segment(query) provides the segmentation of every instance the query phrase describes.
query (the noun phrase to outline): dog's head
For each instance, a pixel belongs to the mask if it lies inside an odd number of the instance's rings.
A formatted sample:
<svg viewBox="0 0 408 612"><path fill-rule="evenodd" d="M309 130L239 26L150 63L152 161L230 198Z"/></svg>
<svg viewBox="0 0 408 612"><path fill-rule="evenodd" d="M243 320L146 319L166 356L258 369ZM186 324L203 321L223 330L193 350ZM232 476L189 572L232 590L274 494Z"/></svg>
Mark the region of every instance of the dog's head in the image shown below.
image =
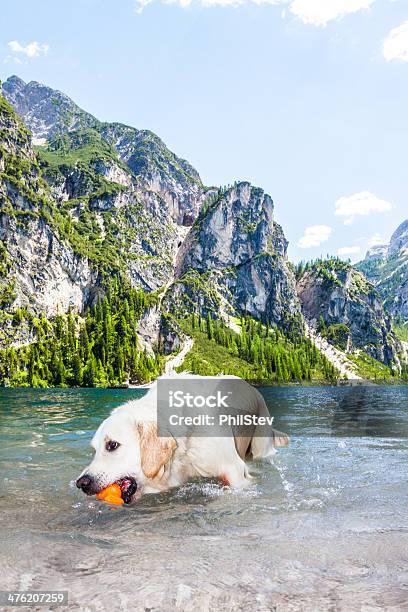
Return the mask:
<svg viewBox="0 0 408 612"><path fill-rule="evenodd" d="M114 483L118 483L121 488L123 500L128 503L137 499L142 495L145 486L161 476L177 445L173 438L159 437L157 431L157 423L151 420L137 418L131 411L123 410L115 410L100 426L94 436L91 443L96 452L92 462L82 473L76 482L77 487L81 489L88 495L94 495Z"/></svg>

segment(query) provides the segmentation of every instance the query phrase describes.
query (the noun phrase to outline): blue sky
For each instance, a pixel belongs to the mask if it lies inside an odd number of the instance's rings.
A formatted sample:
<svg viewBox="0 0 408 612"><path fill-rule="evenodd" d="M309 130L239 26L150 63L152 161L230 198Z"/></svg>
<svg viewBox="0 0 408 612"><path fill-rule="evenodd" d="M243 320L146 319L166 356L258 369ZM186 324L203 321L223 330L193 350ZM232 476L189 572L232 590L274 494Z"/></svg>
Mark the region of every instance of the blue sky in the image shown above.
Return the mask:
<svg viewBox="0 0 408 612"><path fill-rule="evenodd" d="M308 259L329 253L360 260L370 243L387 241L395 227L408 216L407 146L408 72L408 6L404 0L180 0L169 2L142 0L72 0L68 2L17 0L2 7L2 27L0 35L0 79L16 73L25 80L39 80L70 95L78 104L101 119L119 121L156 132L173 151L189 160L199 171L206 184L222 185L245 179L265 189L275 201L275 214L290 242L289 255L293 260Z"/></svg>

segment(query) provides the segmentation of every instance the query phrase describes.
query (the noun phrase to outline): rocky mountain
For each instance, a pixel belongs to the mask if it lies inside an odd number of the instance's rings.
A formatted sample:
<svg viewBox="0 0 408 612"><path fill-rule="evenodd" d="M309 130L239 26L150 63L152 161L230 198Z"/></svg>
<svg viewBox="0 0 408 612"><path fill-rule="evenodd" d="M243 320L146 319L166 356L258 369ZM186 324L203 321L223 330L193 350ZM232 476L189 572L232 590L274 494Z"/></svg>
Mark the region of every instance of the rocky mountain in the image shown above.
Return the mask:
<svg viewBox="0 0 408 612"><path fill-rule="evenodd" d="M385 308L390 315L405 324L408 322L408 220L405 220L394 232L388 245L374 246L368 251L364 260L355 265L376 287L382 298Z"/></svg>
<svg viewBox="0 0 408 612"><path fill-rule="evenodd" d="M172 274L174 253L178 240L178 227L169 214L165 204L159 194L141 189L130 172L120 161L117 154L92 130L71 133L65 137L64 145L52 145L36 154L31 147L29 133L12 109L4 101L0 121L0 129L8 135L2 142L2 156L0 236L15 270L13 289L15 307L28 306L36 313L44 312L47 317L73 309L79 312L95 298L108 271L125 271L134 284L151 291L165 283Z"/></svg>
<svg viewBox="0 0 408 612"><path fill-rule="evenodd" d="M80 108L65 94L34 81L26 83L16 76L11 76L2 86L3 95L10 103L32 133L33 145L44 144L48 141L61 143L67 133L92 129L117 152L119 160L125 163L141 189L154 192L160 196L176 222L188 226L196 216L203 200L203 186L198 172L185 160L178 157L168 149L159 137L147 130L141 130L119 123L103 123Z"/></svg>
<svg viewBox="0 0 408 612"><path fill-rule="evenodd" d="M202 321L207 319L208 338L213 339L211 320L219 320L225 328L217 327L218 343L234 353L241 351L240 372L266 372L283 380L311 376L311 371L333 378L333 368L308 345L301 308L310 323L323 315L326 326L348 325L347 351L359 348L386 364L398 363L398 348L374 289L354 269L332 270L329 285L317 269L310 269L297 281L287 257L287 243L281 227L275 222L273 201L263 190L243 181L226 188L205 188L195 168L177 156L153 133L116 123L104 123L79 108L70 98L41 84L12 77L3 84L4 97L0 97L0 374L18 384L61 384L92 384L121 383L125 376L144 380L161 370L160 356L182 348L190 315L201 317L197 339L204 342ZM249 348L245 337L239 342L228 334L242 334L242 316L260 323L256 331L250 322L244 325L257 347ZM272 361L266 369L260 357L268 353Z"/></svg>
<svg viewBox="0 0 408 612"><path fill-rule="evenodd" d="M0 116L1 143L0 148L0 234L2 254L0 301L2 307L17 308L24 305L52 317L59 309L65 312L73 304L81 311L89 300L97 279L97 271L92 271L87 258L81 258L57 230L59 212L51 197L50 190L42 175L38 160L31 146L31 135L7 102L1 97Z"/></svg>
<svg viewBox="0 0 408 612"><path fill-rule="evenodd" d="M287 259L287 243L281 227L274 221L272 199L261 189L242 182L226 190L221 190L209 198L179 251L176 266L177 292L194 294L194 287L198 287L201 297L206 294L208 303L201 304L205 311L223 310L229 314L244 313L260 320L272 322L283 328L287 327L300 318L300 306L296 294L294 276Z"/></svg>
<svg viewBox="0 0 408 612"><path fill-rule="evenodd" d="M82 128L95 127L99 124L94 117L81 109L67 96L61 92L53 90L42 84L33 81L27 84L17 76L11 76L2 86L4 96L10 103L32 133L34 144L44 144L49 139L66 132L68 130L76 130Z"/></svg>
<svg viewBox="0 0 408 612"><path fill-rule="evenodd" d="M355 350L362 350L376 360L390 365L395 361L395 357L399 350L398 342L392 332L390 319L385 315L379 294L371 283L363 275L348 263L335 258L314 263L299 275L297 289L302 306L302 312L310 323L334 345L346 352L351 353Z"/></svg>
<svg viewBox="0 0 408 612"><path fill-rule="evenodd" d="M189 172L189 187L181 184L174 164L162 166L160 156L180 161L165 150L160 140L152 134L146 140L146 134L118 124L100 127L87 116L86 127L75 130L77 123L67 126L65 132L57 135L51 124L55 116L45 112L52 90L36 84L23 85L20 80L10 79L4 86L11 101L18 97L18 108L24 109L33 129L37 129L36 112L38 108L51 136L47 143L34 151L29 133L19 117L4 100L0 125L7 136L3 160L4 212L1 218L1 238L16 272L13 281L14 308L24 306L50 317L71 309L80 313L101 294L104 277L113 272L125 274L133 286L152 292L169 284L174 277L185 276L189 266L187 254L181 271L176 255L193 220L197 220L190 234L205 226L216 211L215 198L219 198L219 192L203 189L198 173L183 162L183 172ZM260 270L262 257L269 247L269 258L280 256L275 266L277 281L288 284L289 272L286 265L286 243L281 230L272 220L272 200L245 182L221 198L224 212L231 218L241 210L243 222L224 229L237 235L247 225L235 263L240 277L251 274L241 246L247 242L248 256ZM251 288L253 305L248 304L248 312L261 317L267 294L275 292L275 312L270 312L273 321L279 322L284 303L289 298L289 311L294 309L294 290L287 287L285 297L272 287L273 273L264 280L264 305L257 296L255 284ZM246 309L245 281L234 289L230 282L221 290L234 295L228 310ZM185 201L192 194L191 177L205 205L198 220L196 212ZM232 276L233 258L220 262L219 267L228 267ZM126 131L130 143L126 150L122 136ZM185 254L193 238L189 237L182 249ZM11 97L10 90L14 83L17 91ZM182 196L173 188L176 180ZM212 224L206 231L211 241ZM27 88L29 97L24 101L23 93ZM277 250L274 256L271 250L273 241ZM58 115L57 126L61 132L61 121ZM73 116L83 117L77 109ZM30 165L22 165L25 159L30 160ZM166 175L171 174L171 180L166 183ZM41 102L41 91L46 100Z"/></svg>

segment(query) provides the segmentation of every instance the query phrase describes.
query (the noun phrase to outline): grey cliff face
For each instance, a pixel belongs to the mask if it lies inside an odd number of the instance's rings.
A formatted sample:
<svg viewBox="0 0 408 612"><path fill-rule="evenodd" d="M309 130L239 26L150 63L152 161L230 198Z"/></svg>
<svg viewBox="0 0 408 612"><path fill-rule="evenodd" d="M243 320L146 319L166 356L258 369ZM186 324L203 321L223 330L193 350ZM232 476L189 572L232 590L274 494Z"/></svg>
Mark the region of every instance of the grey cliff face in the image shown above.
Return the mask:
<svg viewBox="0 0 408 612"><path fill-rule="evenodd" d="M66 313L70 309L75 312L82 312L87 304L92 303L97 285L97 273L91 269L87 260L77 256L68 245L60 241L58 237L48 225L40 219L31 219L23 225L16 223L14 219L5 215L0 215L0 238L6 242L10 257L16 262L15 271L15 284L14 289L16 293L15 307L25 306L38 313L43 313L48 317Z"/></svg>
<svg viewBox="0 0 408 612"><path fill-rule="evenodd" d="M386 308L394 317L401 319L406 322L408 321L408 220L399 226L391 238L386 260L378 286L378 289L383 297Z"/></svg>
<svg viewBox="0 0 408 612"><path fill-rule="evenodd" d="M391 238L388 250L388 256L392 257L396 255L398 256L408 251L408 220L405 220L396 230L391 237Z"/></svg>
<svg viewBox="0 0 408 612"><path fill-rule="evenodd" d="M366 260L369 261L379 260L382 261L387 255L388 249L388 245L375 245L368 250L366 256Z"/></svg>
<svg viewBox="0 0 408 612"><path fill-rule="evenodd" d="M8 274L0 280L0 285L3 290L8 285L14 296L13 307L26 306L35 312L51 316L65 312L70 308L81 311L90 298L97 276L90 268L87 261L76 256L70 246L61 240L53 228L49 225L40 211L41 204L46 201L48 193L46 187L41 180L35 155L31 147L30 136L13 112L6 109L0 116L0 129L7 134L2 140L1 163L3 170L0 180L0 239L5 250L3 256L10 262Z"/></svg>
<svg viewBox="0 0 408 612"><path fill-rule="evenodd" d="M315 326L321 316L327 326L343 324L348 329L349 337L348 350L362 349L374 358L387 364L392 364L395 360L398 344L391 331L390 321L385 314L379 294L360 272L343 262L330 262L317 263L304 273L297 283L297 290L302 306L302 312Z"/></svg>
<svg viewBox="0 0 408 612"><path fill-rule="evenodd" d="M84 214L99 228L99 239L103 250L103 241L114 218L114 228L118 253L122 252L122 258L128 270L128 275L133 284L151 291L164 283L172 273L173 253L177 240L176 226L171 224L157 195L138 191L130 174L121 171L120 176L128 187L113 182L113 189L98 194L98 169L102 171L101 176L112 175L118 179L118 168L115 162L96 163L95 173L91 174L81 166L71 168L65 165L54 175L49 189L41 179L36 157L31 147L30 137L22 124L12 112L4 112L0 118L0 127L6 134L2 141L1 167L4 173L0 181L0 238L11 263L9 275L0 284L3 288L8 280L14 308L26 306L36 313L50 317L72 310L81 313L101 291L97 266L86 254L77 254L69 241L61 236L58 228L48 220L47 208L53 204L66 206L66 215L76 224ZM19 180L13 173L17 159L19 164L17 172L24 173Z"/></svg>
<svg viewBox="0 0 408 612"><path fill-rule="evenodd" d="M13 307L27 306L38 314L43 313L50 317L68 310L82 312L100 292L99 258L106 259L106 266L120 266L133 285L151 292L172 280L174 259L180 239L178 226L159 190L147 189L143 183L109 146L94 129L67 132L68 139L52 138L50 152L40 156L39 164L31 145L31 137L17 115L5 111L0 118L3 139L1 145L7 157L0 155L0 171L4 172L0 185L0 196L2 200L0 223L0 236L12 265ZM81 232L90 235L79 252L62 236L59 228L45 220L44 213L49 206L56 206L70 224L82 227ZM27 100L20 100L27 88L22 81L11 79L5 85L11 97L21 110L34 101L32 96ZM18 176L12 176L16 163L27 162ZM30 86L28 90L38 89L41 95L48 92L48 88ZM103 255L109 242L113 257ZM39 107L35 104L31 111L35 114ZM31 125L35 130L39 122L33 121ZM41 114L47 107L43 99ZM48 116L51 125L56 117ZM41 205L37 200L37 195L43 200ZM133 135L138 131L129 129ZM54 212L50 216L56 221ZM55 133L50 129L47 134Z"/></svg>
<svg viewBox="0 0 408 612"><path fill-rule="evenodd" d="M215 201L210 203L208 212L199 220L185 242L186 253L179 264L181 273L189 268L200 270L234 267L243 265L256 256L262 253L272 252L272 242L275 228L273 218L273 200L261 190L254 187L244 182L222 194L215 196ZM286 250L286 244L278 244L279 255L284 255Z"/></svg>
<svg viewBox="0 0 408 612"><path fill-rule="evenodd" d="M260 189L252 186L246 182L242 182L224 192L220 192L213 196L189 233L179 253L176 269L176 275L181 284L193 270L200 275L207 287L207 300L210 306L201 305L206 308L211 308L217 295L224 308L243 313L279 324L285 324L286 319L299 313L299 306L295 291L294 278L288 266L286 257L287 243L281 228L273 219L273 203L271 198Z"/></svg>
<svg viewBox="0 0 408 612"><path fill-rule="evenodd" d="M387 312L392 316L403 321L408 321L408 220L406 220L396 229L391 238L389 245L374 247L369 250L364 260L359 263L356 267L365 274L368 279L374 284L380 294Z"/></svg>
<svg viewBox="0 0 408 612"><path fill-rule="evenodd" d="M189 164L172 153L156 135L147 130L137 130L121 124L104 124L101 130L102 137L118 151L121 161L126 163L138 181L139 187L159 194L163 200L173 220L180 225L191 225L198 213L203 197L203 186L198 172Z"/></svg>

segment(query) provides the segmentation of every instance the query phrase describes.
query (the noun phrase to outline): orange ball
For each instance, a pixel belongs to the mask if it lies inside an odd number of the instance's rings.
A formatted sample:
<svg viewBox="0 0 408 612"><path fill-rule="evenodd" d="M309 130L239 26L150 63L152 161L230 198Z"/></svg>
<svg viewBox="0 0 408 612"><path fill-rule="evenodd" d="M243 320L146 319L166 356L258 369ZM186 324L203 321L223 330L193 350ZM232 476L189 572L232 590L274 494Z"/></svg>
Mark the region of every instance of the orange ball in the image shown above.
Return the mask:
<svg viewBox="0 0 408 612"><path fill-rule="evenodd" d="M116 505L120 505L124 504L124 500L122 498L122 492L120 487L117 483L113 483L101 491L96 495L97 498L111 504Z"/></svg>

